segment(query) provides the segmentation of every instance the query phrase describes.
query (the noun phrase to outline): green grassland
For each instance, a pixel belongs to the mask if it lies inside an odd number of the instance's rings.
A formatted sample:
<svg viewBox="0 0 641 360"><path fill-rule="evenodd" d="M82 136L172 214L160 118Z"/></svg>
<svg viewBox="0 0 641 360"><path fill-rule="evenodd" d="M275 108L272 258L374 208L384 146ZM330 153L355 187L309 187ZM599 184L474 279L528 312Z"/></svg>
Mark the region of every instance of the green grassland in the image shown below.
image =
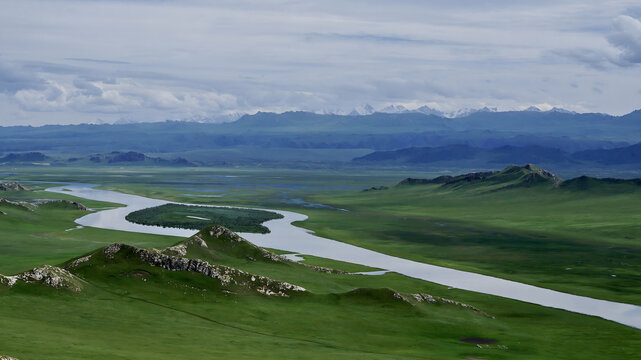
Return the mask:
<svg viewBox="0 0 641 360"><path fill-rule="evenodd" d="M75 273L85 282L81 293L23 284L0 291L0 353L24 359L101 359L242 358L483 359L634 359L641 350L640 331L597 318L446 287L392 273L376 276L318 272L304 265L325 266L347 271L372 271L359 266L306 256L302 264L258 260L261 252L251 247L237 247L208 239L209 250L190 248L186 256L303 286L309 293L288 298L271 297L250 293L225 294L217 283L199 274L163 270L127 260L117 264L95 262ZM503 189L502 185L453 187L438 184L392 187L405 176L428 177L432 174L237 169L77 169L71 179L67 170L20 168L6 178L48 181L68 181L104 184L111 189L179 202L276 208L304 213L311 218L299 224L323 236L410 259L502 277L577 294L637 304L641 303L638 187L586 184L556 187L547 184ZM182 242L180 238L87 228L65 231L76 226L72 221L87 212L61 207L38 208L33 211L2 205L0 219L0 274L14 274L45 263L59 265L115 242L160 249ZM44 192L45 184L29 185L35 192L13 192L0 195L13 200L58 199L77 200L91 208L118 206ZM424 293L468 304L484 313L445 303L408 304L395 298L394 293ZM479 346L457 340L466 337L492 338L499 343ZM375 185L390 185L390 190L361 192ZM189 181L187 190L171 182L175 179ZM283 202L290 198L302 198L304 202Z"/></svg>
<svg viewBox="0 0 641 360"><path fill-rule="evenodd" d="M61 207L44 207L31 211L26 208L0 204L0 210L8 215L0 215L0 274L10 274L20 272L42 264L56 264L100 246L105 246L115 241L113 231L85 227L77 229L74 220L89 212ZM2 194L5 198L21 201L32 201L36 199L59 199L76 200L91 208L101 208L121 205L75 198L70 196L41 191L31 192L14 192ZM175 237L130 233L127 236L128 243L145 247L153 247L166 246L176 241Z"/></svg>
<svg viewBox="0 0 641 360"><path fill-rule="evenodd" d="M138 224L199 230L211 224L215 224L224 226L234 231L239 232L268 233L269 229L261 224L265 221L282 218L282 215L272 212L248 209L228 208L216 208L200 206L192 206L177 204L167 204L133 212L127 215L126 220Z"/></svg>
<svg viewBox="0 0 641 360"><path fill-rule="evenodd" d="M641 352L641 340L637 330L597 318L444 287L394 274L375 276L330 274L312 270L304 265L261 258L263 251L247 243L231 241L224 237L213 238L205 232L200 234L209 247L188 246L186 257L201 259L303 286L309 292L287 298L266 296L242 291L222 292L220 282L194 272L166 270L140 262L126 253L121 253L111 260L97 255L70 270L81 279L82 291L77 293L36 284L19 283L12 288L0 288L0 352L23 359L98 359L251 358L293 359L297 358L410 359L424 358L447 359L483 358L488 359L573 359L596 358L627 359ZM63 249L70 233L63 230L73 226L72 219L82 213L77 210L44 208L29 212L13 212L0 218L0 223L20 224L22 237L58 241ZM35 261L43 260L63 266L70 264L69 260L93 252L107 244L91 240L98 232L77 239L65 251L69 258L56 263L47 253L51 250L37 242L12 241ZM181 243L181 239L150 235L145 242L135 234L106 230L97 238L141 246L162 248ZM395 298L395 292L428 294L472 305L480 311L446 303L409 303ZM497 344L479 345L458 341L469 336L496 340ZM27 226L31 220L40 226Z"/></svg>
<svg viewBox="0 0 641 360"><path fill-rule="evenodd" d="M564 183L559 189L544 183L534 186L524 186L501 189L506 184L498 183L455 187L438 184L394 187L404 176L429 178L440 174L359 171L223 168L199 168L179 170L168 168L86 169L78 168L73 171L78 181L104 184L110 189L179 202L273 208L300 212L309 216L308 220L297 225L316 231L319 235L414 260L491 275L572 293L622 302L641 304L640 226L639 187L631 184L597 183L582 180ZM72 180L63 170L26 168L17 170L13 179L33 179L52 181ZM288 198L299 198L311 203L332 207L317 207L282 201ZM390 190L361 192L366 188L380 185L391 186ZM176 182L180 178L186 185Z"/></svg>
<svg viewBox="0 0 641 360"><path fill-rule="evenodd" d="M316 195L310 199L350 210L340 214L329 211L314 211L309 220L298 225L314 230L320 235L391 254L424 262L502 277L567 292L641 305L641 209L639 205L641 187L624 184L620 186L601 185L586 189L578 189L574 186L542 184L526 187L506 187L484 183L480 184L471 183L461 187L431 184L393 187L389 190Z"/></svg>

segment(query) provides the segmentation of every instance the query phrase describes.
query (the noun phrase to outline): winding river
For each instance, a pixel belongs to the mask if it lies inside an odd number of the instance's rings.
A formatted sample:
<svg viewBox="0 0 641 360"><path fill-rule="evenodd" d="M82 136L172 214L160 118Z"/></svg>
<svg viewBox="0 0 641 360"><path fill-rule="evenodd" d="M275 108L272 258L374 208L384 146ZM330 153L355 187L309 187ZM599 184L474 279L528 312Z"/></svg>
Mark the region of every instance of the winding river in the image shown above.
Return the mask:
<svg viewBox="0 0 641 360"><path fill-rule="evenodd" d="M583 297L489 276L421 263L380 253L337 241L320 237L307 230L293 226L292 222L305 220L308 216L298 213L278 210L264 209L284 215L282 219L268 221L263 224L271 231L267 234L239 233L242 237L259 246L272 248L363 265L395 272L408 276L455 288L498 296L540 305L599 317L633 327L641 329L641 306ZM111 191L94 189L92 184L69 184L62 186L50 188L47 191L71 195L86 199L116 203L126 205L122 207L94 212L75 220L78 225L107 229L182 237L189 237L197 232L191 230L134 224L125 220L125 216L131 212L171 202Z"/></svg>

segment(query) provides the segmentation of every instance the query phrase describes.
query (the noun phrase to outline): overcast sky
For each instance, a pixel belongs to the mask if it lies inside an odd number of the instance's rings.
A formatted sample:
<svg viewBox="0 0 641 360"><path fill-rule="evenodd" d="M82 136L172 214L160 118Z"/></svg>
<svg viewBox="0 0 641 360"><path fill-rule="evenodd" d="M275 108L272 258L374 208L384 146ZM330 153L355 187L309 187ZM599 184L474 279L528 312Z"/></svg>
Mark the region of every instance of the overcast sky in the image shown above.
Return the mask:
<svg viewBox="0 0 641 360"><path fill-rule="evenodd" d="M214 118L236 112L303 110L316 111L347 111L368 103L377 108L395 103L411 108L426 104L444 111L487 106L502 109L520 109L531 105L556 106L582 112L603 112L620 115L641 107L641 6L638 1L546 1L495 0L431 1L300 1L296 0L268 1L60 1L0 0L0 125L133 121L157 121L169 119Z"/></svg>

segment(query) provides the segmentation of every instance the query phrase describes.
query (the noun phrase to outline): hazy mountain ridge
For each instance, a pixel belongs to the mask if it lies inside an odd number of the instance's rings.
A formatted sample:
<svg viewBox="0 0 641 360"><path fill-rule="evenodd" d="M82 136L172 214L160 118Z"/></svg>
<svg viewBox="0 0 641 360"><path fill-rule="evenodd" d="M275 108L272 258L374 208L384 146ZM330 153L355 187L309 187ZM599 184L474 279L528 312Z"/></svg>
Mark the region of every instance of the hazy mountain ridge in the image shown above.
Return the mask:
<svg viewBox="0 0 641 360"><path fill-rule="evenodd" d="M549 157L556 162L570 163L578 159L562 159L566 153L623 147L641 141L641 110L619 117L601 114L579 114L562 111L521 111L505 112L479 111L463 117L449 118L415 112L390 114L377 112L369 115L325 115L306 112L264 113L243 116L237 121L220 124L170 121L158 123L142 123L115 125L52 125L40 127L3 127L0 133L0 152L8 153L39 152L45 156L57 154L70 154L66 157L82 157L94 153L107 153L113 150L126 150L141 153L152 153L161 158L180 157L205 164L254 163L282 163L292 156L292 149L308 149L316 151L311 155L300 154L299 161L333 163L340 162L375 151L390 151L412 147L436 147L465 145L478 148L491 149L512 146L516 152L525 147L558 149L562 152L538 150L526 152L522 158L497 159L497 161L545 163ZM198 151L198 157L191 156Z"/></svg>
<svg viewBox="0 0 641 360"><path fill-rule="evenodd" d="M396 184L395 188L401 188L409 186L436 185L444 189L459 190L472 189L476 190L483 189L494 191L524 187L546 185L552 188L574 191L605 191L613 193L635 189L641 186L641 179L596 178L583 175L578 177L565 180L549 171L532 164L527 164L523 166L511 165L500 171L475 172L453 176L446 175L428 179L418 178L406 178ZM387 190L388 187L377 189L368 189L368 191L375 190Z"/></svg>
<svg viewBox="0 0 641 360"><path fill-rule="evenodd" d="M634 165L641 166L641 143L634 145L611 149L604 149L580 151L571 153L560 149L537 146L525 146L521 147L509 146L487 149L465 145L453 145L440 147L408 148L391 151L378 151L353 159L355 163L368 164L413 165L443 164L456 161L467 161L476 163L480 166L486 164L538 163L553 164L557 166L594 165Z"/></svg>

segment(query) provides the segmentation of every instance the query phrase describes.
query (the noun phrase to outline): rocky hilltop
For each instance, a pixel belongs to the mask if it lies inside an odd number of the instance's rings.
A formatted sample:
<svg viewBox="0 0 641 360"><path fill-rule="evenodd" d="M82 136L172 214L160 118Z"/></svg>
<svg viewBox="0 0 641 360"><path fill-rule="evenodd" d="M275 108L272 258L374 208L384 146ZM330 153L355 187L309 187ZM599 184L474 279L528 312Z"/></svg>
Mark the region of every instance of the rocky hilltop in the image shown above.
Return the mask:
<svg viewBox="0 0 641 360"><path fill-rule="evenodd" d="M10 192L11 191L31 191L31 189L17 182L0 182L0 191Z"/></svg>
<svg viewBox="0 0 641 360"><path fill-rule="evenodd" d="M31 203L23 201L13 201L2 198L0 198L0 206L6 206L22 210L29 211L33 211L39 208L50 209L48 208L64 209L79 210L84 211L88 211L87 207L81 203L75 201L58 199L52 200L47 200L37 203ZM4 212L0 211L0 214L5 214Z"/></svg>
<svg viewBox="0 0 641 360"><path fill-rule="evenodd" d="M40 284L58 289L67 289L76 292L80 292L82 289L82 281L77 277L65 269L49 265L45 265L13 276L5 276L0 274L0 284L5 286L12 287L18 283L23 282L29 284Z"/></svg>
<svg viewBox="0 0 641 360"><path fill-rule="evenodd" d="M461 188L479 185L492 185L494 190L518 187L529 187L537 185L546 184L558 188L563 181L551 172L531 164L527 164L522 166L511 165L500 171L476 172L454 176L441 176L431 179L407 178L398 183L396 187L431 184L438 184L442 187L455 188Z"/></svg>

